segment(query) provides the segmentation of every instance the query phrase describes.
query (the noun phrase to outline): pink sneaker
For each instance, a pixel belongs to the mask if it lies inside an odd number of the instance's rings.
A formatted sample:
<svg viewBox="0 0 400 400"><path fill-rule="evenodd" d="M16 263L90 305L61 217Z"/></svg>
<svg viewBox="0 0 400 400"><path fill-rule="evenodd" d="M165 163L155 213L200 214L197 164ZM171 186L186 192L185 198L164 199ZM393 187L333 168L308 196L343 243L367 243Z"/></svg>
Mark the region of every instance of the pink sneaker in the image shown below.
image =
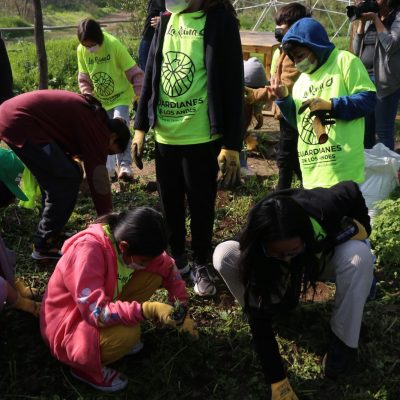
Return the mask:
<svg viewBox="0 0 400 400"><path fill-rule="evenodd" d="M83 381L91 386L96 389L105 392L115 392L123 389L127 386L128 382L127 377L123 374L113 369L106 367L102 367L102 373L103 377L102 381L94 382L92 378L83 373L82 371L70 370L72 376L79 380Z"/></svg>

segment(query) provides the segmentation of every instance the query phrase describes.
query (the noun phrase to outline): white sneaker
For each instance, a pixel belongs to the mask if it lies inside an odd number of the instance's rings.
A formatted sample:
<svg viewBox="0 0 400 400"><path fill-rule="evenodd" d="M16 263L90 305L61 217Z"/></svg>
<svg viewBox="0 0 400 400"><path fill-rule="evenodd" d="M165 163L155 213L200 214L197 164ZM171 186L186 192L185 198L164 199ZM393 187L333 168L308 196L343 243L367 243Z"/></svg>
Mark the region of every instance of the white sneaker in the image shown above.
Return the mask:
<svg viewBox="0 0 400 400"><path fill-rule="evenodd" d="M118 178L120 180L128 181L133 179L133 175L131 166L121 165L119 169Z"/></svg>
<svg viewBox="0 0 400 400"><path fill-rule="evenodd" d="M73 376L77 379L82 381L88 384L94 388L104 392L115 392L123 389L127 386L128 382L127 377L123 374L113 369L106 367L102 367L102 380L99 382L95 382L91 377L87 376L84 372L80 371L70 370L72 376Z"/></svg>
<svg viewBox="0 0 400 400"><path fill-rule="evenodd" d="M214 283L214 279L209 273L206 265L201 265L194 262L192 266L191 277L194 284L194 292L200 296L203 297L209 296L213 296L216 292L216 288Z"/></svg>

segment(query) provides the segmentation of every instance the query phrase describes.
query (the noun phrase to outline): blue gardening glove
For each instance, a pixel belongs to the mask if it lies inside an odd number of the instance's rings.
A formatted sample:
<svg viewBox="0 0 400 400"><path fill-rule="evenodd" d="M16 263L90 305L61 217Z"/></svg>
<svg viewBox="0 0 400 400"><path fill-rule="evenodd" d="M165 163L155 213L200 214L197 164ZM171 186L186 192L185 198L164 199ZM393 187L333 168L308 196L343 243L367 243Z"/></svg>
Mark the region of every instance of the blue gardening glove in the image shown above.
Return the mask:
<svg viewBox="0 0 400 400"><path fill-rule="evenodd" d="M218 180L220 189L233 189L241 183L240 178L240 168L239 153L238 151L226 149L222 148L218 157L219 173Z"/></svg>

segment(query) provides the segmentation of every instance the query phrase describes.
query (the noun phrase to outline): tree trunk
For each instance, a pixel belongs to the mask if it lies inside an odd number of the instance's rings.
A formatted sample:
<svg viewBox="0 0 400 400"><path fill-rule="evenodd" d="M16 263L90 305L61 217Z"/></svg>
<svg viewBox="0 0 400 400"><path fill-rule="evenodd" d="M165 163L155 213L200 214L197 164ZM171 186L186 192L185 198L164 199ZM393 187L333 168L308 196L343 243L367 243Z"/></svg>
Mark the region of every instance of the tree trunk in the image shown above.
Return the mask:
<svg viewBox="0 0 400 400"><path fill-rule="evenodd" d="M48 73L47 58L45 46L43 24L41 0L33 0L34 10L34 29L36 48L37 54L37 58L39 73L39 89L48 89Z"/></svg>

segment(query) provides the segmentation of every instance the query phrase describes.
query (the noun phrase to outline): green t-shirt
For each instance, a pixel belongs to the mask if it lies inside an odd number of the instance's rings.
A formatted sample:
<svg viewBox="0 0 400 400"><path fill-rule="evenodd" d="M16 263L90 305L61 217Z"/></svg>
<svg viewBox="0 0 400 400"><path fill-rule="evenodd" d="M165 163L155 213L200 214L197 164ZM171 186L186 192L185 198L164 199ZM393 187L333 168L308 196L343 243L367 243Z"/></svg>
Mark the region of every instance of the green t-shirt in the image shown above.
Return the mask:
<svg viewBox="0 0 400 400"><path fill-rule="evenodd" d="M161 74L156 124L154 129L156 141L163 144L181 145L205 143L217 139L216 135L211 137L208 112L207 77L204 56L204 29L206 17L201 11L192 13L172 14L168 23L165 34L162 53Z"/></svg>
<svg viewBox="0 0 400 400"><path fill-rule="evenodd" d="M375 87L371 81L365 68L359 58L348 52L334 49L325 63L318 70L311 74L302 73L294 86L292 95L296 106L297 127L299 132L298 147L298 153L303 179L303 188L310 189L316 187L329 187L341 181L350 180L360 183L364 181L364 117L348 121L337 119L335 124L326 126L326 132L329 138L325 144L318 144L313 128L309 109L300 115L297 112L302 102L308 99L318 97L327 100L338 97L350 95L365 91L376 91Z"/></svg>
<svg viewBox="0 0 400 400"><path fill-rule="evenodd" d="M116 287L114 293L114 300L116 300L121 292L126 283L129 281L134 271L132 268L128 268L124 262L123 262L112 234L108 225L103 225L103 229L107 236L111 241L117 256L117 282Z"/></svg>
<svg viewBox="0 0 400 400"><path fill-rule="evenodd" d="M78 67L79 72L89 75L94 88L94 95L102 104L105 109L109 110L119 105L131 105L133 100L134 94L132 85L126 77L125 72L135 66L135 62L127 50L121 42L110 34L104 32L104 40L97 53L90 53L85 47L80 44L77 49Z"/></svg>

